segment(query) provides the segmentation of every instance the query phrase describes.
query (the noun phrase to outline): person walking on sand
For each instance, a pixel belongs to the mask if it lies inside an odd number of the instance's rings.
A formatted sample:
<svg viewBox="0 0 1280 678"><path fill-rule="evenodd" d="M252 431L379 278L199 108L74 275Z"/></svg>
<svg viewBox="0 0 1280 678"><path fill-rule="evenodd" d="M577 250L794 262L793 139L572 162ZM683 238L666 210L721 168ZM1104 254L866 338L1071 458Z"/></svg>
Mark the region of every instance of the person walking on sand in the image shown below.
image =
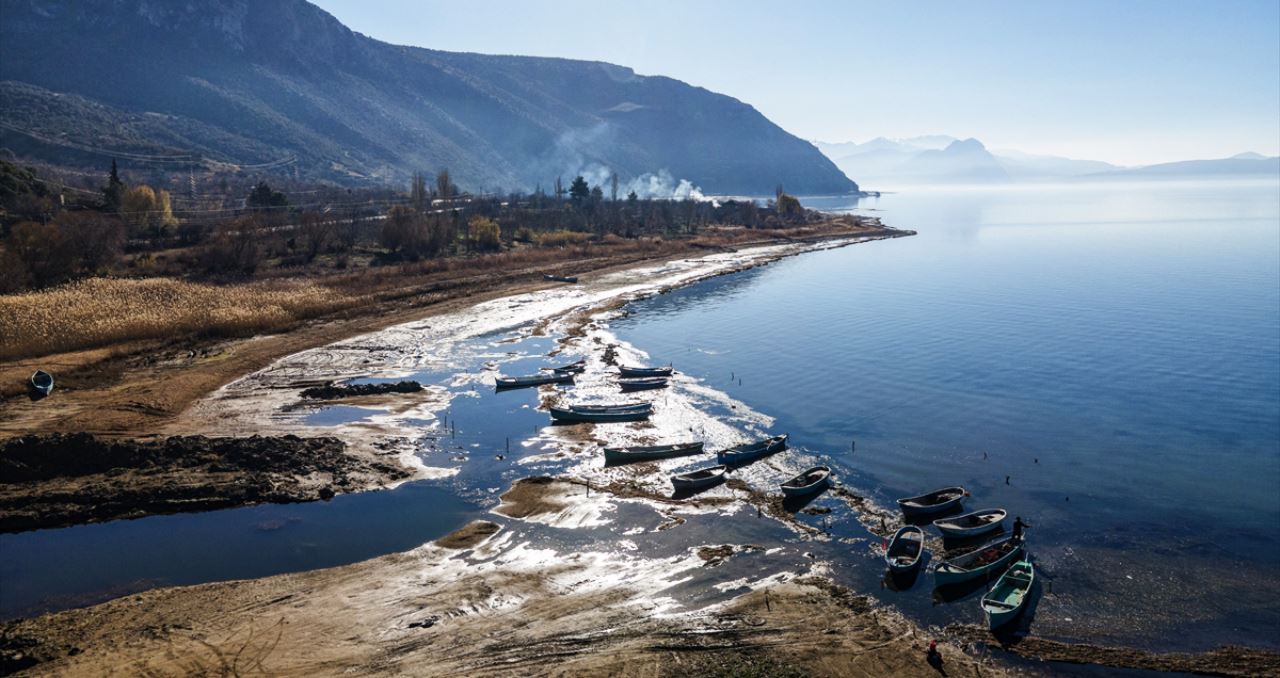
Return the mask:
<svg viewBox="0 0 1280 678"><path fill-rule="evenodd" d="M1021 543L1024 539L1024 530L1032 526L1028 523L1025 523L1020 516L1017 516L1013 525L1011 539L1014 544Z"/></svg>

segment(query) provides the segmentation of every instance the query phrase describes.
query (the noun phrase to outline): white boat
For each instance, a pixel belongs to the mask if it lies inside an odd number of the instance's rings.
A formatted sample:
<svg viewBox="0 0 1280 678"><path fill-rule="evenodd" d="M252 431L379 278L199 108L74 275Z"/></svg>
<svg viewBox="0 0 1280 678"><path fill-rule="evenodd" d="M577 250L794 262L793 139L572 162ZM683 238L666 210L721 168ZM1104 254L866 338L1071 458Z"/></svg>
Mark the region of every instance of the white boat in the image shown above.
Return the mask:
<svg viewBox="0 0 1280 678"><path fill-rule="evenodd" d="M935 520L933 524L944 536L959 538L967 538L979 536L998 529L1007 515L1007 511L1000 508L994 509L983 509L957 516Z"/></svg>
<svg viewBox="0 0 1280 678"><path fill-rule="evenodd" d="M1000 578L992 589L981 599L981 606L990 629L994 630L1011 622L1026 605L1034 580L1034 567L1030 562L1023 560L1012 565Z"/></svg>

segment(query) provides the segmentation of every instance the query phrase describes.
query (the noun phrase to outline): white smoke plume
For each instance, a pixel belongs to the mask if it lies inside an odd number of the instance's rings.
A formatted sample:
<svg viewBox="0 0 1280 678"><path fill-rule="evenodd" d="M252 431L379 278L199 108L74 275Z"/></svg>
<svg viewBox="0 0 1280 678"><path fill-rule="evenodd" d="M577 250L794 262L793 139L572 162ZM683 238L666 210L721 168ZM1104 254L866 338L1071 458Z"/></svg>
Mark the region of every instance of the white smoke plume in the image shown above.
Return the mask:
<svg viewBox="0 0 1280 678"><path fill-rule="evenodd" d="M561 176L566 188L575 176L581 176L592 186L599 186L607 197L611 194L613 170L598 159L617 143L614 127L606 122L588 128L568 131L560 135L552 151L540 165L540 173L552 177ZM624 173L619 173L618 199L624 199L632 190L643 199L707 200L700 188L687 179L676 179L666 168L629 178Z"/></svg>

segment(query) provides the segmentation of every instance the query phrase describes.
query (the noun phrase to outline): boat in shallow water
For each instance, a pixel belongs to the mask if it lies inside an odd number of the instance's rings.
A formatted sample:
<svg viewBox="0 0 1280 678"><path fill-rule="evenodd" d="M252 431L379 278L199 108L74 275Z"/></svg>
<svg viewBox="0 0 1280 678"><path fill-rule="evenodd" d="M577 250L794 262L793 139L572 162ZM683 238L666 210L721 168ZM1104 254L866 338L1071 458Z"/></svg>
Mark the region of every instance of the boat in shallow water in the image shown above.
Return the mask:
<svg viewBox="0 0 1280 678"><path fill-rule="evenodd" d="M983 509L957 516L940 519L933 521L933 525L938 528L943 535L956 538L969 538L979 536L998 529L1007 515L1007 510L997 508L995 509Z"/></svg>
<svg viewBox="0 0 1280 678"><path fill-rule="evenodd" d="M509 377L497 377L496 382L497 389L510 389L528 387L557 383L562 384L574 384L574 374L570 372L552 371L533 375Z"/></svg>
<svg viewBox="0 0 1280 678"><path fill-rule="evenodd" d="M42 395L46 396L50 394L54 386L54 380L52 375L42 370L38 370L30 377L30 382L33 390Z"/></svg>
<svg viewBox="0 0 1280 678"><path fill-rule="evenodd" d="M972 580L981 577L987 577L1017 559L1023 550L1022 542L1016 541L1010 536L979 547L967 553L944 561L934 568L935 583L938 587Z"/></svg>
<svg viewBox="0 0 1280 678"><path fill-rule="evenodd" d="M781 484L781 490L786 497L801 497L819 492L827 488L830 482L831 470L829 466L815 466L786 481Z"/></svg>
<svg viewBox="0 0 1280 678"><path fill-rule="evenodd" d="M990 629L994 630L1011 622L1025 606L1029 598L1035 575L1033 566L1030 562L1023 560L1012 565L999 579L996 584L981 600L981 606Z"/></svg>
<svg viewBox="0 0 1280 678"><path fill-rule="evenodd" d="M921 495L896 500L899 506L905 516L911 517L937 514L956 509L961 505L965 492L963 487L956 486L937 490Z"/></svg>
<svg viewBox="0 0 1280 678"><path fill-rule="evenodd" d="M597 406L571 405L567 407L553 407L549 408L552 419L558 422L571 422L575 423L590 422L598 423L640 421L648 419L652 414L652 405L648 403L638 403L633 404L614 406Z"/></svg>
<svg viewBox="0 0 1280 678"><path fill-rule="evenodd" d="M716 485L724 480L728 468L724 465L717 465L679 474L673 475L671 479L673 486L677 492L688 492Z"/></svg>
<svg viewBox="0 0 1280 678"><path fill-rule="evenodd" d="M650 460L665 459L702 453L704 449L704 442L699 441L664 445L617 447L603 447L605 462L616 464Z"/></svg>
<svg viewBox="0 0 1280 678"><path fill-rule="evenodd" d="M673 368L669 367L643 367L619 366L620 376L627 378L666 377L672 376Z"/></svg>
<svg viewBox="0 0 1280 678"><path fill-rule="evenodd" d="M887 546L884 557L887 565L892 572L900 574L910 572L919 566L923 552L924 534L921 528L911 525L907 525L898 529Z"/></svg>
<svg viewBox="0 0 1280 678"><path fill-rule="evenodd" d="M717 460L721 463L730 465L743 464L777 452L786 448L788 434L782 434L761 441L739 445L717 452Z"/></svg>
<svg viewBox="0 0 1280 678"><path fill-rule="evenodd" d="M642 378L620 379L618 383L624 392L630 391L660 389L665 388L670 384L666 377L653 377L651 378Z"/></svg>

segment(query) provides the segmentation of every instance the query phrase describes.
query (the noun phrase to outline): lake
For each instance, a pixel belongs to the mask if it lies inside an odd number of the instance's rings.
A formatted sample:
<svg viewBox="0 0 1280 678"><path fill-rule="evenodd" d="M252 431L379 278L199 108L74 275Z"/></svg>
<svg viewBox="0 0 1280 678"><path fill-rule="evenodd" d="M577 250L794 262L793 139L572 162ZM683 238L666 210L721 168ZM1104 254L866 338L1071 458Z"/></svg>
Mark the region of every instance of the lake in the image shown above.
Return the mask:
<svg viewBox="0 0 1280 678"><path fill-rule="evenodd" d="M648 351L656 364L670 362L777 419L774 430L831 459L847 485L891 507L895 498L958 484L970 490L969 508L1002 507L1030 522L1031 550L1056 595L1037 614L1036 630L1070 638L1102 639L1166 647L1248 642L1276 647L1280 633L1280 402L1280 189L1275 182L1237 184L1214 182L927 191L886 195L854 205L835 199L805 201L813 207L878 215L889 225L918 230L918 237L811 254L637 303L629 317L613 324L618 336ZM917 595L914 606L931 621L951 621L950 615L927 611ZM911 607L910 596L884 596Z"/></svg>
<svg viewBox="0 0 1280 678"><path fill-rule="evenodd" d="M672 389L708 412L727 415L736 402L774 419L770 430L791 433L794 449L744 473L760 488L815 460L831 464L844 487L889 508L897 498L956 483L970 490L969 508L1002 507L1030 522L1029 547L1044 583L1026 626L1048 637L1169 649L1203 649L1226 642L1280 648L1280 294L1280 184L1213 182L920 191L860 200L809 198L809 207L879 216L889 225L918 230L917 236L806 254L632 303L607 329L656 364L671 363L702 390ZM496 362L511 375L552 363L553 338L533 336L527 327L498 331L459 347L451 365L410 375L430 384L456 384L445 433L438 430L422 453L428 464L457 470L449 478L303 505L251 507L0 536L0 618L74 606L155 586L255 576L341 564L411 548L487 514L501 491L520 476L571 472L581 460L543 455L528 443L547 423L535 390L495 394L458 375L477 375ZM923 624L978 623L977 590L952 599L935 599L929 578L883 589L879 542L831 492L800 518L830 534L830 540L808 540L754 514L692 517L684 527L633 538L644 553L676 554L692 543L783 543L778 555L754 556L682 586L690 601L715 590L711 582L822 561L834 578L901 608ZM652 512L619 509L613 525L578 531L527 529L550 544L608 543L653 520ZM368 416L362 408L329 408L308 415L316 427ZM707 397L705 386L728 394L729 400Z"/></svg>

